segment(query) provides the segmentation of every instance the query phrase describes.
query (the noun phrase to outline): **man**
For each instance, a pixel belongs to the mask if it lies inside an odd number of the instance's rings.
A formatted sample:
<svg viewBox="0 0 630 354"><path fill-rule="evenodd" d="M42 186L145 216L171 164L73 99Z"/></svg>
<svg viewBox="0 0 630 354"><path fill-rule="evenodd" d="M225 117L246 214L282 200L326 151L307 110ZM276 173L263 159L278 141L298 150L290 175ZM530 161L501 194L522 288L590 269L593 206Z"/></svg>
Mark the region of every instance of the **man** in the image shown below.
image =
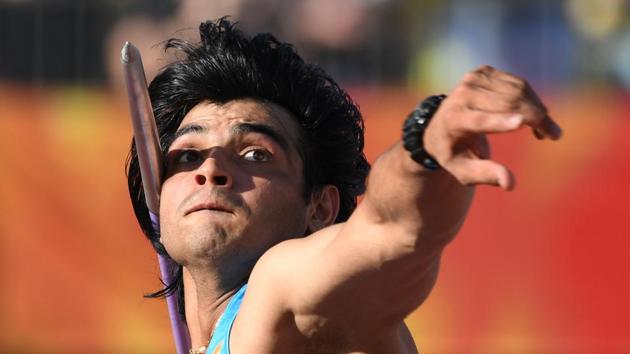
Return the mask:
<svg viewBox="0 0 630 354"><path fill-rule="evenodd" d="M194 352L229 353L418 353L403 320L426 299L437 277L441 252L461 227L477 184L488 184L510 190L515 181L507 168L491 160L485 133L507 133L529 125L538 138L560 138L560 129L548 116L545 108L524 80L486 66L469 73L446 99L434 97L406 123L405 144L397 142L373 164L365 197L355 211L356 196L363 192L368 165L363 154L363 121L353 101L319 68L304 63L290 47L267 34L248 39L225 19L200 25L201 42L198 46L172 38L165 47L181 51L185 57L163 69L148 87L167 163L161 194L160 215L161 235L154 234L144 205L137 158L132 148L128 170L130 192L140 224L158 252L167 253L178 265L175 282L154 295L177 292L185 314Z"/></svg>

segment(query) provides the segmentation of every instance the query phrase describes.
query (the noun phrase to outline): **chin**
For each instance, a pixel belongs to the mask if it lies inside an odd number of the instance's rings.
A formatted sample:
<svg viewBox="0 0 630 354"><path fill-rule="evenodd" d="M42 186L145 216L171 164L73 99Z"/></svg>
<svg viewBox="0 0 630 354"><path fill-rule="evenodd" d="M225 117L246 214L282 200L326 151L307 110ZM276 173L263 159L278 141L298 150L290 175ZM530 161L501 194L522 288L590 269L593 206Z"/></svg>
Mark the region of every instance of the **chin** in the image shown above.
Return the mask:
<svg viewBox="0 0 630 354"><path fill-rule="evenodd" d="M171 233L162 236L165 248L173 260L179 264L185 266L201 262L212 262L218 259L230 249L230 239L227 232L223 228L219 227L215 224L201 226L197 223L195 229L190 229L184 228L175 233L176 237L170 237Z"/></svg>

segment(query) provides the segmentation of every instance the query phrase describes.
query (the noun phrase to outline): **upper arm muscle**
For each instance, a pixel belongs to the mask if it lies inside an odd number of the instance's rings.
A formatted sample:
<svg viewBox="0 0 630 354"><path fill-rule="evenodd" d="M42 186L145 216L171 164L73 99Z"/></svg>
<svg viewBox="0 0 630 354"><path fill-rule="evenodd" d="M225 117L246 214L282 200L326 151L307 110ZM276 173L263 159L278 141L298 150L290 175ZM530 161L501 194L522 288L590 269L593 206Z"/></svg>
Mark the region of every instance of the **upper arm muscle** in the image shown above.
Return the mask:
<svg viewBox="0 0 630 354"><path fill-rule="evenodd" d="M306 238L287 241L273 248L261 258L252 275L251 283L261 282L271 285L274 296L279 296L286 309L294 314L298 330L307 337L327 326L350 328L357 332L369 333L373 330L381 330L387 326L395 326L425 299L434 283L439 261L439 252L430 257L422 257L413 244L404 242L409 237L403 230L390 225L376 225L363 219L359 208L347 223L326 228Z"/></svg>

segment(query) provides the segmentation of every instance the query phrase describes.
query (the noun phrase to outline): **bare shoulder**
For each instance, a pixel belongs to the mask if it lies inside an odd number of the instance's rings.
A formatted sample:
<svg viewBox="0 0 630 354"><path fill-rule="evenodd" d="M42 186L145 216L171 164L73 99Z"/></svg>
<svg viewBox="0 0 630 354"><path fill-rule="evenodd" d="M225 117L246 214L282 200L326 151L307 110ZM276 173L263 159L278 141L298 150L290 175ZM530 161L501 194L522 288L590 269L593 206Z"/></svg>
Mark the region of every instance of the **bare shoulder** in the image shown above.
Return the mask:
<svg viewBox="0 0 630 354"><path fill-rule="evenodd" d="M297 353L304 352L306 338L295 325L295 317L291 308L291 297L295 292L294 288L302 286L299 280L304 269L304 264L307 263L329 245L342 226L334 225L306 237L288 240L276 245L267 251L256 264L249 279L247 291L232 330L230 345L233 353L245 353L252 352ZM302 281L308 283L308 278Z"/></svg>
<svg viewBox="0 0 630 354"><path fill-rule="evenodd" d="M270 305L274 304L280 311L290 307L290 296L295 293L295 289L309 282L309 278L304 276L304 272L307 272L312 260L318 257L333 241L341 228L343 224L336 224L321 230L306 237L287 240L276 245L263 254L255 266L249 280L248 290L243 302L243 309L247 310L249 302L257 302L263 299Z"/></svg>
<svg viewBox="0 0 630 354"><path fill-rule="evenodd" d="M277 244L266 252L257 263L252 273L252 281L269 277L273 277L275 273L284 273L288 271L287 267L287 262L294 260L306 260L319 254L328 246L332 243L339 232L343 227L344 223L332 225L308 236L300 238L291 239Z"/></svg>
<svg viewBox="0 0 630 354"><path fill-rule="evenodd" d="M361 332L361 323L348 324L333 317L321 314L321 303L312 299L325 298L331 284L322 285L313 266L320 267L322 256L331 245L335 248L334 241L344 225L334 225L307 237L283 242L275 246L263 255L252 273L242 306L233 328L230 346L234 354L253 352L265 353L417 353L408 330L402 321L398 325L380 330L378 335L368 340L358 337L352 333ZM344 296L343 300L335 300L330 306L351 306L353 299ZM343 264L335 265L342 268Z"/></svg>

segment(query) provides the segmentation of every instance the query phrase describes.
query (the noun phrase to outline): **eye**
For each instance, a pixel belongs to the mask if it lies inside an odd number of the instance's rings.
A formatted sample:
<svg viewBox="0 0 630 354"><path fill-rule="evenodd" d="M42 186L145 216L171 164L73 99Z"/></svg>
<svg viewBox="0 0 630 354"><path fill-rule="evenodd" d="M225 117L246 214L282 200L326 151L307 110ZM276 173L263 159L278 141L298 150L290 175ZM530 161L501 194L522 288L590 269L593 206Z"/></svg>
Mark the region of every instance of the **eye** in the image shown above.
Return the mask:
<svg viewBox="0 0 630 354"><path fill-rule="evenodd" d="M181 164L197 162L201 160L201 155L199 151L195 150L182 150L176 157L175 161L177 164Z"/></svg>
<svg viewBox="0 0 630 354"><path fill-rule="evenodd" d="M271 155L267 150L261 149L254 149L247 151L243 156L244 159L248 161L257 162L266 162L271 161Z"/></svg>

